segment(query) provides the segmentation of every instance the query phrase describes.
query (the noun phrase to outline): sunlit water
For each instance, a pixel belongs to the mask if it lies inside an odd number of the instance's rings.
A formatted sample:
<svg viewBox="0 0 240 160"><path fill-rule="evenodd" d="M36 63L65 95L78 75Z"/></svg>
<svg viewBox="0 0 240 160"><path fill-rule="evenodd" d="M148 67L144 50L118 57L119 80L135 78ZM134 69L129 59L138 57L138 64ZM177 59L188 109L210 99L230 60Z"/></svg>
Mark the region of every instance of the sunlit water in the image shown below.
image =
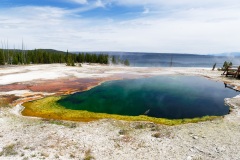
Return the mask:
<svg viewBox="0 0 240 160"><path fill-rule="evenodd" d="M106 82L88 91L82 92L67 96L57 102L66 108L76 110L85 110L93 112L136 116L141 115L145 115L153 117L157 117L173 119L188 118L216 115L217 116L224 115L229 112L229 107L224 105L224 98L233 97L238 94L237 92L227 88L225 88L223 83L212 81L202 77L186 76L156 76L158 77L126 80L121 80Z"/></svg>

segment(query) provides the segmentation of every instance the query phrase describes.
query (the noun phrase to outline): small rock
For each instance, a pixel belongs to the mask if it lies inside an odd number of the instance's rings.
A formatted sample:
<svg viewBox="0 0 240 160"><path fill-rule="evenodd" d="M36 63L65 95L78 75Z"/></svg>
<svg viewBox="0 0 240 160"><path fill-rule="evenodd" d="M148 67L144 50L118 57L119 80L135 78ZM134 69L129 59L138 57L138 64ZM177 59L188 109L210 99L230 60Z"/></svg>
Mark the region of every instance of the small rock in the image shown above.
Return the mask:
<svg viewBox="0 0 240 160"><path fill-rule="evenodd" d="M193 139L198 139L198 137L197 136L193 136Z"/></svg>
<svg viewBox="0 0 240 160"><path fill-rule="evenodd" d="M71 123L69 127L72 128L76 128L77 127L76 123Z"/></svg>

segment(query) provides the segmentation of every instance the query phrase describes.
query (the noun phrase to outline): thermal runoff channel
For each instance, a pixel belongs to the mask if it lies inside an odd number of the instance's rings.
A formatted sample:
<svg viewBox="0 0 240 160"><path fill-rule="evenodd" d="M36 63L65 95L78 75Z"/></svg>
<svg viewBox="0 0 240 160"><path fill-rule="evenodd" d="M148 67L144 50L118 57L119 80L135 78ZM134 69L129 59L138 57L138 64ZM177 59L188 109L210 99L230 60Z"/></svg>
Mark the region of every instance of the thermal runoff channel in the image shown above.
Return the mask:
<svg viewBox="0 0 240 160"><path fill-rule="evenodd" d="M146 115L152 117L174 119L190 118L208 116L219 116L228 114L230 108L224 105L224 98L233 97L238 93L230 89L225 88L223 83L209 80L207 78L191 76L157 76L157 77L111 81L102 84L90 90L67 96L59 100L58 103L68 109L79 110L86 110L91 112L124 115L131 116Z"/></svg>

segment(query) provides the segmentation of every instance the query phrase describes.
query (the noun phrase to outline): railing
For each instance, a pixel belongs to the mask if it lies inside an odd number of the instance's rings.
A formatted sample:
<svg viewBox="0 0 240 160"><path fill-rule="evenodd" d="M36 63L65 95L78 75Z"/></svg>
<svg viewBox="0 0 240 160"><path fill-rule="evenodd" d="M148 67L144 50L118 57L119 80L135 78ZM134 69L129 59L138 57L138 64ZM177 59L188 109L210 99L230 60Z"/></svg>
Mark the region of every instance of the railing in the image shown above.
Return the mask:
<svg viewBox="0 0 240 160"><path fill-rule="evenodd" d="M240 66L230 66L226 67L226 68L222 75L226 75L226 77L231 76L235 78L237 78L239 76L240 72Z"/></svg>

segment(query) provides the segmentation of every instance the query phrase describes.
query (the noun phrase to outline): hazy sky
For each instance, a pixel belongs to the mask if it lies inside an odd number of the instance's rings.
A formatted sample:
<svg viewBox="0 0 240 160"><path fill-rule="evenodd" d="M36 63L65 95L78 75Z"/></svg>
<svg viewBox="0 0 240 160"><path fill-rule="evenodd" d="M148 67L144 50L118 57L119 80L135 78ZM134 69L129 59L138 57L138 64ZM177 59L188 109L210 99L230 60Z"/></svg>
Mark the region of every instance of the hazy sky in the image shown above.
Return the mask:
<svg viewBox="0 0 240 160"><path fill-rule="evenodd" d="M5 43L8 39L9 48L20 48L22 39L23 39L27 49L42 48L51 48L60 50L81 51L121 51L144 52L163 52L186 53L200 53L202 54L240 51L240 4L239 0L0 0L0 40Z"/></svg>

